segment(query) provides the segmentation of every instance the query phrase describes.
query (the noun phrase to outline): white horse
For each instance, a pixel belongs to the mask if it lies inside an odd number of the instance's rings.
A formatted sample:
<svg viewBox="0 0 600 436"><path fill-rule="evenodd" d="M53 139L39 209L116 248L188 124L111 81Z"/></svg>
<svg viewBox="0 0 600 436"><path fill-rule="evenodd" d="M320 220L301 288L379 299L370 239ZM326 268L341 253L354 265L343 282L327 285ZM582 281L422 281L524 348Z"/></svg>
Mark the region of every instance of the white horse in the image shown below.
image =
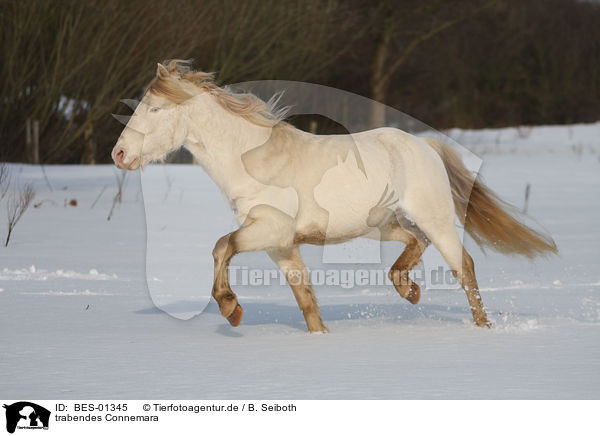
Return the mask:
<svg viewBox="0 0 600 436"><path fill-rule="evenodd" d="M447 145L435 139L420 138L394 128L381 128L348 135L314 135L297 129L281 120L284 115L274 110L272 101L266 103L251 94L236 94L215 84L211 74L193 71L185 60L158 65L157 73L113 149L112 156L118 168L133 170L160 159L182 146L188 149L221 189L228 200L240 225L239 229L220 238L214 248L214 283L212 293L223 315L235 327L241 322L243 311L229 285L228 266L233 256L241 252L265 250L287 277L310 332L326 332L299 248L299 244L331 244L362 237L404 242L407 247L390 269L389 276L399 294L414 304L420 300L420 288L407 277L430 242L439 250L466 292L475 323L479 326L489 326L479 292L472 259L464 249L455 227L455 215L459 217L466 230L480 245L485 244L501 252L521 254L530 257L557 250L552 239L529 228L512 217L504 204L466 169L458 155Z"/></svg>

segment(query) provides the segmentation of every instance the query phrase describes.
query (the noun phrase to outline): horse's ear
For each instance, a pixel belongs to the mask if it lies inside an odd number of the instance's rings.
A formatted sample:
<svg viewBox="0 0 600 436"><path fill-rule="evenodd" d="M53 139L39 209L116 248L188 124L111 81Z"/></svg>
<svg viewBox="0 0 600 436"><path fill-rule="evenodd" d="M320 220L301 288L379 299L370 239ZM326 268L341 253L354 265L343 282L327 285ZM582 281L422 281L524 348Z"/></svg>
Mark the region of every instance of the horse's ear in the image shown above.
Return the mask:
<svg viewBox="0 0 600 436"><path fill-rule="evenodd" d="M157 66L157 76L160 78L165 78L169 76L170 75L167 69L160 63L158 63Z"/></svg>

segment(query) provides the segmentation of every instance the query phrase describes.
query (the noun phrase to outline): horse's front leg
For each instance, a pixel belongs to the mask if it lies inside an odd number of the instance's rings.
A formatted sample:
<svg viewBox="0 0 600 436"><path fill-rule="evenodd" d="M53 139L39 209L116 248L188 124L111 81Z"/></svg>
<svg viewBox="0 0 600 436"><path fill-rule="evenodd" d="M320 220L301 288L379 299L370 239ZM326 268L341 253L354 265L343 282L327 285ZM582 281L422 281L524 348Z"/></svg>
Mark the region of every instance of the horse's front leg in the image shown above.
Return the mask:
<svg viewBox="0 0 600 436"><path fill-rule="evenodd" d="M324 325L319 312L318 304L310 283L308 271L302 260L298 246L291 247L293 248L280 249L268 251L269 256L273 259L278 266L285 275L288 282L293 291L294 295L303 314L308 328L311 333L324 332L328 331Z"/></svg>
<svg viewBox="0 0 600 436"><path fill-rule="evenodd" d="M214 265L214 279L212 295L218 304L222 315L234 326L239 325L242 319L243 311L237 300L237 297L230 287L228 273L228 269L231 259L236 253L236 246L232 239L237 231L221 237L218 241L213 249Z"/></svg>
<svg viewBox="0 0 600 436"><path fill-rule="evenodd" d="M212 294L218 305L223 316L234 326L239 325L242 319L243 311L238 302L237 297L230 287L228 273L228 268L232 257L241 252L266 250L268 251L279 248L293 247L294 225L293 218L270 206L262 205L252 209L242 227L235 231L220 238L213 249L214 265L214 282Z"/></svg>

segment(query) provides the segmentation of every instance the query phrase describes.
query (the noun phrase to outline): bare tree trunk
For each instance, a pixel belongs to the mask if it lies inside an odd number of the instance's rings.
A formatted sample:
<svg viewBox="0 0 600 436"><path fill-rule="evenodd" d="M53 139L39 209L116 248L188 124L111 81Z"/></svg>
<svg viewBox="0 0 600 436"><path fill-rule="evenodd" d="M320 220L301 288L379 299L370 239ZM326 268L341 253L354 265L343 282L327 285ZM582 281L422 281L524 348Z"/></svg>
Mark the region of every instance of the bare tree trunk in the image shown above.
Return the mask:
<svg viewBox="0 0 600 436"><path fill-rule="evenodd" d="M400 53L388 62L393 36L398 30L398 24L393 15L388 16L378 43L373 62L371 81L371 95L372 99L382 104L372 104L370 124L371 128L384 126L386 122L385 107L387 92L393 76L400 68L417 47L449 28L495 4L499 0L491 0L482 6L466 12L461 16L443 21L428 30L424 30L421 34L406 42ZM384 9L384 14L389 14L389 11Z"/></svg>
<svg viewBox="0 0 600 436"><path fill-rule="evenodd" d="M377 46L372 69L371 84L371 97L374 101L371 108L369 128L375 128L384 126L386 122L385 109L386 94L388 86L388 82L385 78L385 72L386 62L389 50L390 38L389 32L386 30Z"/></svg>
<svg viewBox="0 0 600 436"><path fill-rule="evenodd" d="M39 120L34 120L33 123L33 151L32 160L34 164L39 164L40 162L39 151Z"/></svg>
<svg viewBox="0 0 600 436"><path fill-rule="evenodd" d="M386 114L385 110L386 108L385 104L388 85L386 82L381 81L372 87L372 98L373 100L371 108L370 119L370 128L375 128L382 127L386 125Z"/></svg>

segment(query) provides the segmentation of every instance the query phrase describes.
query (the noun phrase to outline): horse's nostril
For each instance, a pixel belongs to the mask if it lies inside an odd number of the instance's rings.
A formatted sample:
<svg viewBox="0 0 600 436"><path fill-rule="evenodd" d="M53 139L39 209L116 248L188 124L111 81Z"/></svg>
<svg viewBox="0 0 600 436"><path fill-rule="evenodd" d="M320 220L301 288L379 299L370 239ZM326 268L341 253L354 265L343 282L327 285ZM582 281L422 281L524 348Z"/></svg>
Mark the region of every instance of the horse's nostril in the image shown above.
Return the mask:
<svg viewBox="0 0 600 436"><path fill-rule="evenodd" d="M124 152L123 150L119 150L116 154L116 158L117 162L121 162L123 160L124 156Z"/></svg>

